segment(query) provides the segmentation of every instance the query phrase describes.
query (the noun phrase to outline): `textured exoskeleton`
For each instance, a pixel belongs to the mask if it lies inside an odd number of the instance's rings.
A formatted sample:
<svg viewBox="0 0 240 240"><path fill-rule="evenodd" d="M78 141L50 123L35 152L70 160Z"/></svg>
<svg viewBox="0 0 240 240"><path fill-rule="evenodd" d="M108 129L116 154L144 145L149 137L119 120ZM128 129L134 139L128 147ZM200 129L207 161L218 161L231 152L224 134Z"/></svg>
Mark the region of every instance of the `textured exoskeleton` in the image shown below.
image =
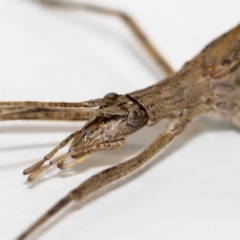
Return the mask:
<svg viewBox="0 0 240 240"><path fill-rule="evenodd" d="M56 166L61 169L65 169L80 163L93 152L100 150L112 150L122 147L125 142L125 137L139 130L144 126L153 124L164 118L170 119L164 131L142 152L133 158L97 174L87 180L70 192L17 239L23 239L53 215L73 200L80 200L95 191L127 175L137 169L163 148L177 135L183 131L192 118L203 113L215 114L227 119L239 125L240 121L240 24L212 42L195 57L184 65L178 72L173 73L171 69L157 53L129 16L121 12L87 5L66 4L46 1L49 3L66 7L79 7L83 9L118 16L129 26L149 53L163 68L169 76L164 80L146 88L122 95L114 93L109 93L105 97L84 102L77 103L33 102L0 102L0 120L28 119L67 120L87 120L84 127L70 135L40 161L25 170L24 174L29 174L29 181L33 180L52 166ZM69 143L71 142L69 150L58 157L53 159L54 154ZM72 157L72 162L66 162L67 157Z"/></svg>

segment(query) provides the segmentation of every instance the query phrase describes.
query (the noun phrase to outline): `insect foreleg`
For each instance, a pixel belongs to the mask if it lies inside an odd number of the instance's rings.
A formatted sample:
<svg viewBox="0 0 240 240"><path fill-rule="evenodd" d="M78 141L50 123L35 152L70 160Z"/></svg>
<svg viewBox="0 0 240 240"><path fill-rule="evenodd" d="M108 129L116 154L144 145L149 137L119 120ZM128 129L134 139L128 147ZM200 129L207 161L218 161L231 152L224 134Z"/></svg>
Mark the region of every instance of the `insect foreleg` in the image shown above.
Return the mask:
<svg viewBox="0 0 240 240"><path fill-rule="evenodd" d="M54 155L56 153L62 148L68 144L73 138L80 134L81 134L81 130L79 131L77 131L70 135L66 138L57 146L40 161L30 167L26 169L25 169L23 173L26 175L33 173L36 171L38 171L41 166L47 161L51 159ZM30 177L31 175L29 177L29 181L33 180L34 178L33 179ZM49 166L51 165L46 165Z"/></svg>
<svg viewBox="0 0 240 240"><path fill-rule="evenodd" d="M139 154L133 158L127 161L105 170L91 177L81 184L75 189L73 190L57 203L38 220L17 239L20 240L24 239L36 229L48 220L59 211L63 208L70 202L74 200L80 201L81 200L90 194L109 184L118 180L128 175L148 161L150 159L170 142L172 141L174 137L183 131L186 126L193 116L192 111L184 111L181 115L176 117L168 123L166 127L164 132L159 135L146 149Z"/></svg>

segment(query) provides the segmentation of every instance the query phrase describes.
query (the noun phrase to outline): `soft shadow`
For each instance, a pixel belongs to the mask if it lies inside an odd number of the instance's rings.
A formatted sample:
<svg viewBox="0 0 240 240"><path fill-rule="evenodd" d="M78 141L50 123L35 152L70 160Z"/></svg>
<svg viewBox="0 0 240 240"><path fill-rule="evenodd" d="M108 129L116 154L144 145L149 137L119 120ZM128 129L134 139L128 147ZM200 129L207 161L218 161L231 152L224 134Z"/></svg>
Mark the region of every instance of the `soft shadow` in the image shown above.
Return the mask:
<svg viewBox="0 0 240 240"><path fill-rule="evenodd" d="M31 149L38 148L42 147L40 148L44 148L46 147L51 148L55 147L55 146L60 143L54 142L50 143L42 144L32 144L22 145L7 147L1 147L0 150L2 152L6 151L7 152L11 151L12 150L16 150Z"/></svg>
<svg viewBox="0 0 240 240"><path fill-rule="evenodd" d="M121 187L140 176L145 172L149 170L157 164L159 164L165 159L170 156L172 152L176 152L186 144L190 143L192 139L206 132L227 131L240 131L237 127L228 122L222 121L218 121L214 120L204 117L200 117L194 121L190 124L182 135L176 138L170 146L164 150L162 154L155 157L150 162L146 167L142 168L134 174L130 175L126 181L118 181L118 184L111 184L107 187L107 191L101 190L97 194L93 194L82 201L76 204L72 204L65 209L48 223L44 224L44 226L37 230L34 236L38 237L44 233L74 211L79 210L87 204L93 201L101 196L104 196L115 190L121 186ZM98 155L98 161L95 156L91 159L81 164L69 171L64 172L60 172L50 177L56 177L63 178L71 176L73 174L78 174L91 168L102 165L108 165L112 163L112 165L116 165L118 163L123 161L123 158L127 158L127 156L130 152L135 154L151 142L149 139L152 139L161 132L164 127L165 123L160 123L151 128L145 128L141 131L128 139L130 143L120 156L117 154L111 153L107 159ZM41 183L49 179L39 179L30 185L30 188L34 187ZM114 157L114 162L113 159L113 155Z"/></svg>
<svg viewBox="0 0 240 240"><path fill-rule="evenodd" d="M1 165L0 167L0 171L5 171L3 170L11 169L16 167L23 166L23 167L25 166L32 165L34 160L25 160L27 161L22 161L10 164L5 165ZM36 159L35 161L39 161L39 158L38 160Z"/></svg>
<svg viewBox="0 0 240 240"><path fill-rule="evenodd" d="M148 165L129 177L127 182L121 181L117 184L112 184L107 188L107 192L102 192L101 195L95 194L87 201L83 201L78 204L73 204L64 211L61 212L53 221L48 223L36 233L34 235L38 237L62 220L69 214L80 209L100 196L104 196L115 190L121 186L121 187L134 179L138 178L143 173L149 170L171 155L173 151L176 152L186 144L190 143L192 139L208 131L216 132L217 131L236 131L238 128L229 123L221 121L216 122L203 117L196 120L192 123L190 125L181 136L177 137L173 143L167 148L163 152L160 156L154 157ZM70 176L73 174L77 174L97 166L107 166L111 164L114 165L121 162L126 159L129 154L136 154L144 147L148 145L160 131L159 129L163 129L163 122L151 128L146 128L130 137L128 139L129 144L127 148L112 153L108 152L108 158L105 158L105 153L98 153L98 157L94 156L76 167L68 171L58 173L45 179L38 179L33 183L29 184L30 188L37 186L37 185L46 181L50 178L65 178ZM90 28L95 31L108 36L112 38L116 38L129 48L132 48L132 52L142 63L143 67L148 67L151 72L156 76L156 71L153 71L153 67L139 55L133 46L128 46L125 39L121 38L117 32L111 31L104 27L93 24L82 19L80 20L66 16L66 20L71 21L83 27ZM36 131L40 131L41 127L25 127L20 129L11 127L10 129L4 128L0 129L6 132L12 131L15 132L26 132L26 130L30 132ZM51 132L64 131L62 128L55 128L53 131L51 126ZM49 131L50 129L45 126L42 131ZM68 126L66 131L71 131Z"/></svg>
<svg viewBox="0 0 240 240"><path fill-rule="evenodd" d="M106 195L118 188L123 186L129 182L139 177L143 173L147 171L156 165L160 163L173 152L175 152L196 137L209 131L240 131L237 127L228 122L222 121L217 122L208 118L202 117L193 122L181 136L180 136L160 155L151 160L147 167L142 168L134 174L130 175L126 181L118 181L118 184L111 184L96 193L91 194L91 195L82 201L72 204L65 209L47 223L41 227L34 233L34 237L38 237L44 233L49 229L55 226L57 223L65 218L73 212L80 209L93 201L98 198ZM137 145L133 144L134 148L134 152L139 152L139 148L141 148L143 143L148 142L148 138L152 138L151 133L150 135L147 127L144 130L132 137L130 139L131 142L137 142ZM75 168L73 172L80 173L96 164L95 158L91 161L86 162L84 168L82 164ZM101 163L103 165L109 163L110 158L109 158L102 161L97 160L97 164ZM157 124L152 131L156 133L156 129L160 129L163 128L163 124ZM57 173L55 177L67 177L70 175L63 176L65 175L61 173ZM114 160L114 166L120 159L116 157Z"/></svg>
<svg viewBox="0 0 240 240"><path fill-rule="evenodd" d="M77 125L75 121L72 126L68 125L64 125L64 123L56 122L57 123L53 125L50 121L48 125L47 121L43 126L43 122L42 121L39 126L35 122L33 126L33 121L31 121L31 124L27 125L26 126L26 122L22 122L22 123L18 121L13 124L15 125L1 124L0 129L0 133L27 133L40 132L45 133L64 132L68 132L70 133L80 129L83 125L82 121L81 123L80 121Z"/></svg>
<svg viewBox="0 0 240 240"><path fill-rule="evenodd" d="M49 173L56 169L55 165L49 172L48 170L47 178L44 174L34 181L30 183L29 188L33 188L53 178L67 178L73 175L88 171L90 169L106 166L106 168L120 163L129 159L129 156L134 156L149 145L157 136L164 128L166 121L162 121L164 122L159 123L152 127L146 127L140 131L127 138L127 142L124 148L113 151L103 151L92 154L91 157L86 160L80 164L73 167L64 171L57 169L58 173L50 174ZM138 176L144 171L148 170L171 155L172 153L177 151L182 148L185 144L189 144L191 140L200 135L210 131L214 132L219 131L239 131L239 128L228 122L224 121L217 121L216 125L216 120L210 119L206 117L200 117L191 123L187 128L184 133L177 137L167 148L162 151L160 155L155 156L143 169L134 174L134 179Z"/></svg>

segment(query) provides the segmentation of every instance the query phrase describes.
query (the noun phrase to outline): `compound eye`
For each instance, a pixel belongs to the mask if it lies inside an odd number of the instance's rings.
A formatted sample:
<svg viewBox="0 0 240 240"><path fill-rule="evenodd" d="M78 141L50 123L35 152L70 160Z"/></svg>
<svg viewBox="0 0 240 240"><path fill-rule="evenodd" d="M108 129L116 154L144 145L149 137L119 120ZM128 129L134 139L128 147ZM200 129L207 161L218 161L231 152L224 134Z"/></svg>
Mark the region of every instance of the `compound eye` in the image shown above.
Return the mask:
<svg viewBox="0 0 240 240"><path fill-rule="evenodd" d="M117 95L119 94L112 92L107 94L103 97L105 98L110 99L114 99L119 96Z"/></svg>
<svg viewBox="0 0 240 240"><path fill-rule="evenodd" d="M139 110L131 110L128 116L127 123L133 126L138 126L142 123L144 116L143 111Z"/></svg>

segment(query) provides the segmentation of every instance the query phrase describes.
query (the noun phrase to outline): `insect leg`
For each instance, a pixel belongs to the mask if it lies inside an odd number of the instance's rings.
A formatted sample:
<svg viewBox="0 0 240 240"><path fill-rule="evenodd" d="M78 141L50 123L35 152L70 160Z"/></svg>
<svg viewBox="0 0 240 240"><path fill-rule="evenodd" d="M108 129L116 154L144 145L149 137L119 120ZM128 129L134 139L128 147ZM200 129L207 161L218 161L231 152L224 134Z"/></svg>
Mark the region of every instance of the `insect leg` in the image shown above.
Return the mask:
<svg viewBox="0 0 240 240"><path fill-rule="evenodd" d="M67 121L70 120L75 120L79 121L82 120L86 120L93 116L94 115L96 111L92 109L85 109L80 108L76 109L68 108L63 109L51 108L44 108L34 107L36 108L29 107L23 108L25 107L20 107L18 108L7 108L1 109L0 107L0 121L7 120L59 120Z"/></svg>
<svg viewBox="0 0 240 240"><path fill-rule="evenodd" d="M75 9L83 10L100 14L103 14L120 18L126 25L131 31L144 49L148 52L150 56L154 61L157 65L163 72L166 76L170 75L174 72L172 68L156 49L149 40L138 25L136 23L129 15L124 12L118 10L101 7L94 5L82 3L66 2L62 1L50 0L38 0L42 3L47 4L51 6L57 7L61 7L69 9Z"/></svg>
<svg viewBox="0 0 240 240"><path fill-rule="evenodd" d="M122 178L128 175L141 166L154 156L158 152L165 147L168 143L172 141L175 136L182 132L192 117L192 114L187 113L177 117L170 121L166 127L164 132L159 135L146 149L139 154L133 158L125 162L119 164L113 167L107 169L91 177L81 184L75 189L73 190L57 203L22 234L18 239L19 240L25 239L27 237L35 230L48 220L54 215L62 209L69 203L73 200L81 201L81 200L90 194L105 186Z"/></svg>
<svg viewBox="0 0 240 240"><path fill-rule="evenodd" d="M49 102L27 101L12 101L0 102L0 120L17 120L22 119L20 120L26 119L25 120L29 119L48 120L86 120L95 115L97 111L100 115L102 111L97 109L107 106L112 104L118 95L114 93L108 93L105 97L81 102Z"/></svg>
<svg viewBox="0 0 240 240"><path fill-rule="evenodd" d="M47 161L51 159L53 155L57 153L60 149L67 145L70 141L78 135L81 134L81 130L73 133L66 138L57 146L41 160L35 164L28 168L24 170L23 174L27 175L36 171ZM34 179L35 178L30 177L32 175L28 176L31 178L27 179L30 181ZM48 167L51 165L47 165Z"/></svg>
<svg viewBox="0 0 240 240"><path fill-rule="evenodd" d="M88 101L78 102L49 102L27 101L12 101L0 102L0 120L25 120L29 119L48 120L86 120L93 116L96 112L96 108L98 108L110 103L114 100L115 95L108 94L103 98L93 99Z"/></svg>
<svg viewBox="0 0 240 240"><path fill-rule="evenodd" d="M107 101L103 98L97 98L99 99L88 100L90 101L78 102L48 102L28 101L13 101L7 102L9 101L3 102L5 101L0 102L0 114L2 110L1 109L7 108L11 108L16 107L14 108L27 107L36 107L56 108L74 108L87 107L91 108L93 107L102 106Z"/></svg>

